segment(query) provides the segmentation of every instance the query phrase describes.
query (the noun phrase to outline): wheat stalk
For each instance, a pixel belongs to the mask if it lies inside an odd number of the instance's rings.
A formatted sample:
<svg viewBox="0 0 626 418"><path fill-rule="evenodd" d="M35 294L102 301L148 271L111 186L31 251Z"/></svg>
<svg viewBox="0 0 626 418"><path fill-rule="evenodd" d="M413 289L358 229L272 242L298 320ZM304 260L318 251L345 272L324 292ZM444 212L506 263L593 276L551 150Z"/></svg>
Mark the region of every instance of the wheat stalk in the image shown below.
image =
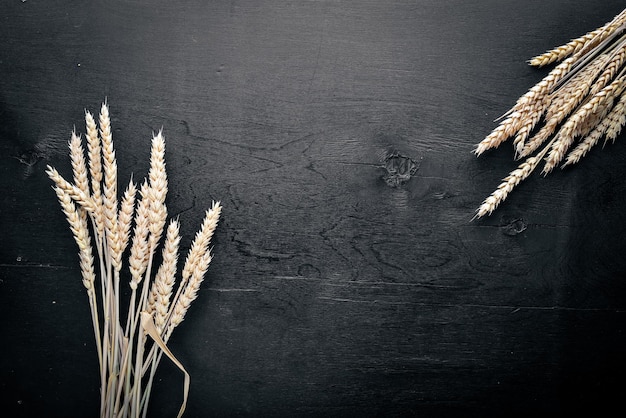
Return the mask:
<svg viewBox="0 0 626 418"><path fill-rule="evenodd" d="M543 175L548 174L565 159L562 168L576 163L604 136L613 142L626 122L626 102L625 96L626 82L624 65L626 60L626 36L620 36L626 28L626 8L611 21L599 28L530 60L530 65L541 66L563 60L541 81L520 98L504 116L504 120L478 144L474 151L478 156L491 148L495 148L512 136L516 158L528 158L503 180L493 193L484 200L477 210L474 219L489 215L508 197L515 187L528 177L544 160Z"/></svg>
<svg viewBox="0 0 626 418"><path fill-rule="evenodd" d="M170 301L176 281L180 226L177 220L171 221L167 228L160 267L155 266L154 254L158 246L167 220L166 195L168 187L165 166L165 140L161 131L152 137L148 178L141 185L137 196L137 187L131 178L120 201L117 196L118 172L111 131L108 105L103 103L98 119L99 128L90 112L85 112L87 151L83 146L81 137L73 131L69 143L73 183L68 182L50 165L46 172L54 183L53 187L79 249L79 265L90 306L100 368L101 395L100 416L105 417L145 417L156 367L164 352L185 374L183 402L178 416L184 412L189 388L189 375L165 344L175 327L181 323L190 304L196 297L212 256L209 246L221 212L220 202L214 202L193 242L176 296ZM120 275L123 255L130 243L129 260L131 298L126 310L126 326L122 326Z"/></svg>

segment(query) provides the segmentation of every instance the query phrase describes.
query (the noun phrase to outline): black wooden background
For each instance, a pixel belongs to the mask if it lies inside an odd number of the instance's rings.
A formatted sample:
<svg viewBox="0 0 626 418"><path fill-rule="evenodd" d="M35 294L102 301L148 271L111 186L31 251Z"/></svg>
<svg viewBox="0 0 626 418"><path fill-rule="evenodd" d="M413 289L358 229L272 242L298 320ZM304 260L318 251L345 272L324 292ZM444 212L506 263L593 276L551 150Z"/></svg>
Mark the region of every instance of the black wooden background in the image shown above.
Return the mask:
<svg viewBox="0 0 626 418"><path fill-rule="evenodd" d="M475 208L516 165L510 145L476 159L470 151L495 126L492 121L548 71L529 68L526 59L604 24L623 9L623 1L544 0L166 1L3 0L0 9L0 395L2 416L96 417L99 403L98 370L87 301L78 270L77 249L44 171L47 163L70 175L67 141L73 128L84 133L83 109L97 112L105 97L110 105L121 182L147 174L150 134L163 127L167 142L170 215L180 217L185 251L212 199L223 202L223 217L214 240L215 257L197 300L171 342L172 349L190 372L192 380L187 416L418 416L423 417L565 415L586 405L599 410L624 403L626 363L625 148L622 135L615 145L596 150L571 169L529 179L490 218L470 223ZM167 361L162 363L149 416L174 416L181 400L182 376Z"/></svg>

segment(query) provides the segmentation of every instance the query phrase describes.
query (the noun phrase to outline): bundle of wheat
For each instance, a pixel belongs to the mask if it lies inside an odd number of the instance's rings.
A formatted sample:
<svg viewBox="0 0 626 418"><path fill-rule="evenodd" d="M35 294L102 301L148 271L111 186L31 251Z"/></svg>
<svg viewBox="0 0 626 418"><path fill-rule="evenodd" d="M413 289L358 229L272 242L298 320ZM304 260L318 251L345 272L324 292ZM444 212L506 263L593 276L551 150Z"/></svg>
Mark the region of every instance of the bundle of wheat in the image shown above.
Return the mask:
<svg viewBox="0 0 626 418"><path fill-rule="evenodd" d="M478 208L474 218L490 215L507 197L516 185L528 177L543 160L543 173L548 174L558 165L566 166L576 163L601 139L615 141L626 120L626 37L623 33L626 28L626 8L611 21L599 28L530 60L531 65L539 67L562 60L547 76L523 95L503 117L499 125L484 139L477 146L474 152L479 155L513 137L514 150L517 158L527 158L520 166L509 174L492 194Z"/></svg>
<svg viewBox="0 0 626 418"><path fill-rule="evenodd" d="M117 163L113 146L108 105L104 103L99 114L99 131L92 113L85 113L86 127L87 161L81 138L73 131L69 144L73 175L73 184L64 179L54 168L48 166L47 173L55 184L54 188L78 246L80 267L90 306L100 368L101 388L101 417L145 417L155 371L163 354L169 357L185 375L183 402L178 415L184 413L189 387L189 375L168 349L166 344L175 328L182 322L191 303L195 298L213 255L209 246L221 212L220 202L214 202L207 212L200 230L196 235L185 261L176 293L173 297L180 239L178 219L171 220L166 228L167 212L165 201L168 185L165 167L165 141L161 131L152 137L149 176L141 185L137 197L137 188L132 178L119 203L117 192ZM130 298L124 320L122 316L120 275L123 265L122 257L129 244ZM158 269L153 265L154 256L165 228L166 229L161 264Z"/></svg>

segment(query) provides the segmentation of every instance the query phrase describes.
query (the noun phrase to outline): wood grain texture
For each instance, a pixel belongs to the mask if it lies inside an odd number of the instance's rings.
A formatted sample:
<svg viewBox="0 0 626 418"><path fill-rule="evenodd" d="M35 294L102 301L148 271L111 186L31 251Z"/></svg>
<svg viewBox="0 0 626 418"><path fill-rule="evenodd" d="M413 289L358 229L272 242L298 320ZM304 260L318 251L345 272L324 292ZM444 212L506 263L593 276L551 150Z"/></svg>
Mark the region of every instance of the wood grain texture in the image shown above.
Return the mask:
<svg viewBox="0 0 626 418"><path fill-rule="evenodd" d="M98 406L97 359L73 241L43 169L48 163L69 174L66 143L74 126L83 133L83 108L95 110L106 96L110 106L121 181L147 173L150 133L164 127L170 190L167 203L171 215L180 217L185 250L212 199L223 201L223 217L214 240L215 256L197 301L171 341L173 351L192 374L189 417L222 416L527 416L541 412L561 416L586 405L601 409L619 404L625 385L626 270L623 213L626 203L623 142L594 151L577 166L546 177L532 176L488 219L470 223L476 207L516 165L507 145L476 160L470 151L495 125L491 122L546 73L528 67L524 60L606 23L623 8L622 2L550 1L250 1L27 1L5 2L0 8L0 228L3 237L0 246L0 389L3 409L15 416L95 416ZM173 416L179 408L182 377L164 362L153 398L150 416Z"/></svg>

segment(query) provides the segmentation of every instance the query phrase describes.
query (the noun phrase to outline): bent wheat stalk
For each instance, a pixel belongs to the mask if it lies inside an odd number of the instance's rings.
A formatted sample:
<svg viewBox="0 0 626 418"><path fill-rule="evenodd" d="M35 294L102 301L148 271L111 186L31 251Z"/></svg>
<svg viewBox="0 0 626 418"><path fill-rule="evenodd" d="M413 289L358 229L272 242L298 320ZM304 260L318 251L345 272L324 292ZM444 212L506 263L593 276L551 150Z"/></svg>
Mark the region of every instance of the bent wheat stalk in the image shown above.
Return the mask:
<svg viewBox="0 0 626 418"><path fill-rule="evenodd" d="M189 374L166 346L174 328L182 322L199 289L212 257L209 247L221 213L221 203L213 202L191 247L175 297L171 297L175 286L180 235L179 220L172 220L167 228L160 267L155 266L155 255L167 221L166 195L168 184L165 168L165 141L161 131L154 135L151 142L150 166L148 177L138 189L132 178L119 201L116 155L113 145L108 105L103 103L98 117L99 129L91 113L85 112L87 150L83 146L81 137L73 131L69 142L73 184L63 178L56 169L47 166L47 174L54 183L54 189L79 249L79 264L90 307L100 369L101 394L100 417L146 417L150 392L156 368L164 353L184 374L183 400L178 416L182 415L185 409L189 390ZM123 255L129 244L130 300L126 309L122 311L120 273L124 266Z"/></svg>
<svg viewBox="0 0 626 418"><path fill-rule="evenodd" d="M545 176L564 160L563 167L577 163L597 143L603 138L614 141L626 122L626 70L624 66L626 59L626 8L605 25L563 45L531 59L529 64L539 67L561 61L547 76L520 98L504 116L499 125L476 146L474 153L480 155L491 148L496 148L511 137L516 158L528 158L509 174L492 194L483 201L472 220L490 215L511 193L526 178L544 161L543 172Z"/></svg>

